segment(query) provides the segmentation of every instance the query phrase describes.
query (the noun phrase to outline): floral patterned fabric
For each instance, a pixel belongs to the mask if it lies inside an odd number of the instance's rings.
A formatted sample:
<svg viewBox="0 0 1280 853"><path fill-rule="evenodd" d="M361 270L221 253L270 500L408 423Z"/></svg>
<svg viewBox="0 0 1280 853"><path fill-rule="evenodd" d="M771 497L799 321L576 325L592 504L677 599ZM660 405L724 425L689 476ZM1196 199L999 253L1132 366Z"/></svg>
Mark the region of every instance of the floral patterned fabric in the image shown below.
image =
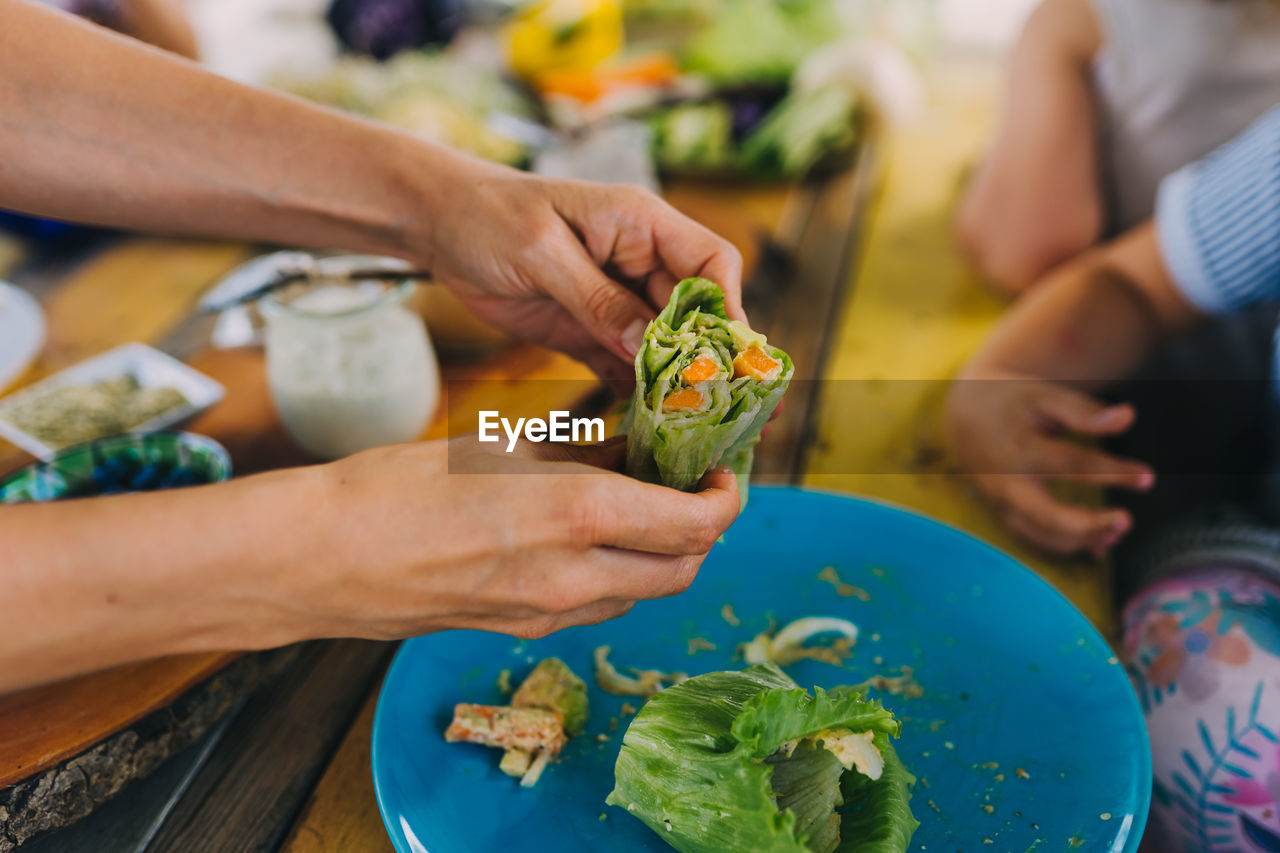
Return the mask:
<svg viewBox="0 0 1280 853"><path fill-rule="evenodd" d="M1145 710L1151 740L1155 778L1152 817L1172 848L1189 853L1250 853L1254 851L1280 851L1280 587L1249 572L1222 570L1167 580L1150 588L1130 602L1124 613L1124 652L1126 665Z"/></svg>

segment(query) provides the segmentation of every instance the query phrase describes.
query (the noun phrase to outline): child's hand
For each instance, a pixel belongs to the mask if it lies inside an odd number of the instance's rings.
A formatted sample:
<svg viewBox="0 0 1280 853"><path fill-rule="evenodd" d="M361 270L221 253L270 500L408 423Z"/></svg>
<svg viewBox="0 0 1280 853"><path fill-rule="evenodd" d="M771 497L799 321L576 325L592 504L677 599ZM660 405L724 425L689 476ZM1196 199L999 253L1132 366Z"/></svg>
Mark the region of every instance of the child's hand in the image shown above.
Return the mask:
<svg viewBox="0 0 1280 853"><path fill-rule="evenodd" d="M1048 483L1054 480L1083 482L1144 492L1154 484L1154 474L1148 466L1082 446L1075 438L1117 435L1129 429L1137 415L1130 405L1107 406L1070 388L1042 380L1006 374L970 373L955 383L947 405L948 432L961 463L1006 524L1021 537L1042 549L1063 554L1086 551L1100 558L1128 532L1133 521L1124 509L1087 507L1061 501L1050 492Z"/></svg>

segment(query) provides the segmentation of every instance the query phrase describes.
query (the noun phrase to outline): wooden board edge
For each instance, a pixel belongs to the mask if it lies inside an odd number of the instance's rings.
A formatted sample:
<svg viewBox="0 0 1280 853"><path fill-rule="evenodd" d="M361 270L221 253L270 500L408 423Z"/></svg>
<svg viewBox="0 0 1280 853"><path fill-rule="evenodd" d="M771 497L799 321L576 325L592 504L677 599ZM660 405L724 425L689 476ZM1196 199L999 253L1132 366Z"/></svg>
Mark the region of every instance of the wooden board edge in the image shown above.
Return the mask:
<svg viewBox="0 0 1280 853"><path fill-rule="evenodd" d="M194 743L248 694L283 671L300 653L297 645L244 655L215 675L183 694L172 704L155 711L82 752L17 783L0 789L0 853L9 853L26 842L79 820L124 789L130 782L148 775L167 758Z"/></svg>

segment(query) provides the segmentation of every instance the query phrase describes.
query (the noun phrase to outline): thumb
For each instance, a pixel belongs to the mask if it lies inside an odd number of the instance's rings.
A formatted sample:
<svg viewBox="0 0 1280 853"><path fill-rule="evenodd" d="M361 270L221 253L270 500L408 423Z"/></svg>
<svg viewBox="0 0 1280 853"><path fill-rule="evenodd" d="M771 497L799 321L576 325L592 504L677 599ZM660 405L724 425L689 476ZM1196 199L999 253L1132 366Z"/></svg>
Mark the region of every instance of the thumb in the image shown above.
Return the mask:
<svg viewBox="0 0 1280 853"><path fill-rule="evenodd" d="M632 361L640 348L648 323L656 313L638 295L609 278L586 255L584 250L562 267L563 277L554 277L544 289L568 310L596 341L611 352L628 362Z"/></svg>
<svg viewBox="0 0 1280 853"><path fill-rule="evenodd" d="M736 477L732 469L725 466L718 466L708 471L698 484L696 494L716 520L715 525L721 536L737 517L741 509L741 498Z"/></svg>
<svg viewBox="0 0 1280 853"><path fill-rule="evenodd" d="M1087 395L1061 387L1055 387L1039 397L1036 406L1039 413L1051 421L1077 434L1098 436L1119 434L1129 429L1136 418L1136 412L1130 404L1107 405Z"/></svg>

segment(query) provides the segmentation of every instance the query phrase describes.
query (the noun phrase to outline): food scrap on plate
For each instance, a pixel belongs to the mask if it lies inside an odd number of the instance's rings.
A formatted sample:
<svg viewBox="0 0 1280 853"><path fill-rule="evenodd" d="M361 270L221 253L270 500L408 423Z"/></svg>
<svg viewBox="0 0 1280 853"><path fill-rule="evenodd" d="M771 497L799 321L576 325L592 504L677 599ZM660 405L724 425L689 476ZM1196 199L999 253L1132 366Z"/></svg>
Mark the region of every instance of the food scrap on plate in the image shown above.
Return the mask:
<svg viewBox="0 0 1280 853"><path fill-rule="evenodd" d="M747 664L775 663L780 666L786 666L806 658L833 664L839 666L849 657L858 636L858 628L847 620L835 617L804 617L791 622L779 630L766 630L739 648ZM832 636L831 642L809 644L811 640L824 636Z"/></svg>
<svg viewBox="0 0 1280 853"><path fill-rule="evenodd" d="M596 681L602 690L613 695L650 697L662 691L667 686L681 683L690 677L684 672L665 672L652 669L646 670L632 669L633 676L626 676L619 672L608 659L611 650L610 646L601 646L596 648L593 654Z"/></svg>
<svg viewBox="0 0 1280 853"><path fill-rule="evenodd" d="M570 738L581 734L585 728L588 712L588 702L585 683L558 658L547 658L540 662L513 694L511 706L488 706L461 702L455 706L454 717L444 734L445 741L471 743L504 749L499 768L504 774L521 778L521 787L531 787L536 784L547 764L556 758Z"/></svg>

